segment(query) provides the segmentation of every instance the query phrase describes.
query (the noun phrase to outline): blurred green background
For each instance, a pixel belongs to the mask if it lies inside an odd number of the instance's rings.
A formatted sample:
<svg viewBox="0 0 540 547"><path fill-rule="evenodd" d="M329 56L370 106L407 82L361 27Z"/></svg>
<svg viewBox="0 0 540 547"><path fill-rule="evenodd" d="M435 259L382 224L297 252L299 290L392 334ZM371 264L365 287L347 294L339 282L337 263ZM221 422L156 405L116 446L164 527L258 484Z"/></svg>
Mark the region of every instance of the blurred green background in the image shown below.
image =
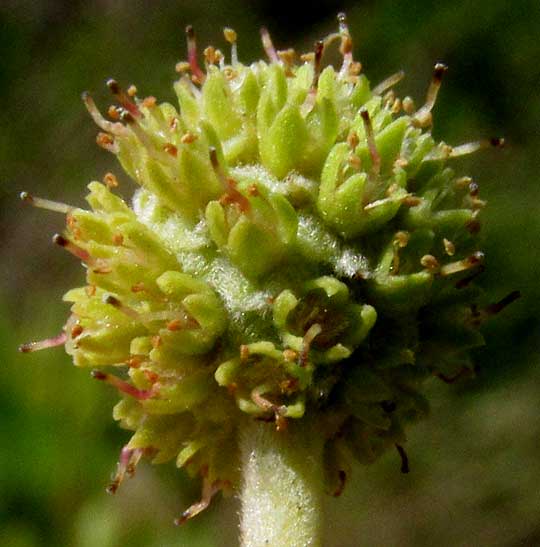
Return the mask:
<svg viewBox="0 0 540 547"><path fill-rule="evenodd" d="M15 351L21 342L49 337L59 332L68 311L60 296L84 277L78 263L49 244L51 234L62 229L63 216L23 207L16 197L23 190L81 206L86 183L110 170L121 175L112 156L95 146L96 129L79 99L82 90L91 90L99 105L109 104L104 79L113 76L123 83L136 83L141 94L173 101L174 64L185 56L183 29L188 22L195 25L201 42L225 47L220 28L228 24L238 30L240 55L246 61L262 55L257 28L267 24L278 48L310 49L314 40L334 30L336 12L346 9L355 42L355 52L373 83L402 68L408 76L397 90L423 101L434 61L443 60L450 66L435 112L435 135L452 144L503 134L510 145L502 151L486 151L456 162L456 168L474 176L490 206L485 212L482 232L488 268L479 280L492 302L517 288L524 296L483 329L489 345L477 353L478 378L461 386L431 385L433 408L432 419L412 430L407 448L413 472L403 477L394 453L372 468L358 468L342 499L328 499L328 546L540 546L540 369L539 364L540 234L540 2L536 0L486 0L445 2L334 2L327 0L305 2L225 0L127 2L120 0L2 0L0 7L0 236L1 240L0 299L0 546L143 547L236 545L236 501L220 500L205 514L177 530L171 520L198 497L198 486L171 465L154 468L142 463L135 478L125 484L114 498L104 492L126 434L112 422L111 411L117 394L89 378L88 371L75 369L61 348L24 356ZM133 188L123 175L120 189L128 196Z"/></svg>

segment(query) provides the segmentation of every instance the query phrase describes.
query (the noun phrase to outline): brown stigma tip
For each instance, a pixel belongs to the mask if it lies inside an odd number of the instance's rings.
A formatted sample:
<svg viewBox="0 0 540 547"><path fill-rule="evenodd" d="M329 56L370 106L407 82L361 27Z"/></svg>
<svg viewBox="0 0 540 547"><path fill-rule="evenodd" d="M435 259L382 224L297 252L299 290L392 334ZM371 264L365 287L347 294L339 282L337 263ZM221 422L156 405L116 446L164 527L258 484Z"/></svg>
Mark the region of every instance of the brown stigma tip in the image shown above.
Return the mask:
<svg viewBox="0 0 540 547"><path fill-rule="evenodd" d="M92 377L93 378L97 380L103 381L107 380L108 375L105 373L99 370L94 370L90 372Z"/></svg>
<svg viewBox="0 0 540 547"><path fill-rule="evenodd" d="M117 482L118 481L114 481L106 487L106 492L111 495L114 495L118 491L119 485Z"/></svg>
<svg viewBox="0 0 540 547"><path fill-rule="evenodd" d="M494 147L500 148L505 146L505 139L501 137L495 137L490 139L490 145Z"/></svg>
<svg viewBox="0 0 540 547"><path fill-rule="evenodd" d="M115 79L108 79L106 82L106 86L108 87L112 94L116 95L120 93L120 87L118 83Z"/></svg>
<svg viewBox="0 0 540 547"><path fill-rule="evenodd" d="M34 202L32 195L25 191L24 191L20 193L19 198L20 196L21 201L31 204Z"/></svg>
<svg viewBox="0 0 540 547"><path fill-rule="evenodd" d="M52 240L53 243L62 247L66 247L69 243L69 241L59 233L53 235Z"/></svg>
<svg viewBox="0 0 540 547"><path fill-rule="evenodd" d="M190 24L186 26L185 30L186 36L187 34L188 39L192 40L195 39L195 33L193 25Z"/></svg>
<svg viewBox="0 0 540 547"><path fill-rule="evenodd" d="M470 265L475 265L479 264L483 262L485 258L485 254L481 251L476 251L470 256L467 259Z"/></svg>
<svg viewBox="0 0 540 547"><path fill-rule="evenodd" d="M180 526L186 523L191 517L191 513L189 509L185 511L184 512L180 517L174 519L174 525L176 526Z"/></svg>
<svg viewBox="0 0 540 547"><path fill-rule="evenodd" d="M360 110L360 114L362 118L365 122L370 122L370 118L368 110L364 107L363 106Z"/></svg>
<svg viewBox="0 0 540 547"><path fill-rule="evenodd" d="M439 82L441 81L444 74L448 71L448 66L445 64L439 62L435 64L433 74L433 79Z"/></svg>
<svg viewBox="0 0 540 547"><path fill-rule="evenodd" d="M122 121L128 124L134 124L135 120L131 113L126 110L122 110L120 117L121 121Z"/></svg>
<svg viewBox="0 0 540 547"><path fill-rule="evenodd" d="M112 295L108 295L104 300L104 303L111 305L116 308L121 308L122 304L119 299Z"/></svg>

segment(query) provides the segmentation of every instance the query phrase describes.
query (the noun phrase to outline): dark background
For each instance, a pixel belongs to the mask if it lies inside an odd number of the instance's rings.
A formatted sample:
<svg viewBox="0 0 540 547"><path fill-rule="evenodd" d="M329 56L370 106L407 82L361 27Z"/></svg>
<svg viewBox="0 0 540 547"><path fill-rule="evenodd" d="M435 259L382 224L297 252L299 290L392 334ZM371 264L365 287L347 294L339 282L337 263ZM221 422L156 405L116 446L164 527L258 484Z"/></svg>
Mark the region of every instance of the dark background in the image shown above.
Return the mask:
<svg viewBox="0 0 540 547"><path fill-rule="evenodd" d="M117 429L110 415L117 394L91 380L87 371L74 369L61 348L24 356L15 351L21 342L49 337L60 331L68 311L61 294L82 282L81 266L50 244L51 234L62 229L62 215L26 208L16 199L20 190L82 206L86 183L112 169L121 179L121 189L128 197L133 189L112 156L95 146L96 129L80 101L81 91L91 90L99 105L109 104L104 80L112 76L125 84L136 83L140 93L173 102L174 64L185 56L183 28L190 22L196 27L202 47L208 43L226 49L220 28L230 25L238 31L240 58L247 62L262 56L257 28L267 25L278 48L310 49L314 40L334 31L337 11L347 11L356 54L373 84L402 68L408 77L397 89L422 103L434 61L443 60L450 66L436 107L434 135L452 144L504 134L509 144L503 151L486 151L455 162L456 169L473 175L489 205L483 217L483 247L487 256L487 269L480 279L491 302L518 288L524 296L484 328L488 345L477 354L479 377L461 386L431 385L433 408L432 419L410 431L408 450L412 472L401 476L394 453L372 468L356 468L354 480L340 500L328 499L329 546L540 546L540 371L539 367L540 177L540 2L491 0L440 2L303 2L230 0L174 1L1 1L0 11L0 546L146 547L235 545L237 507L233 500L219 501L205 514L177 530L171 520L198 497L198 487L170 464L157 468L144 464L115 498L103 492L127 434Z"/></svg>

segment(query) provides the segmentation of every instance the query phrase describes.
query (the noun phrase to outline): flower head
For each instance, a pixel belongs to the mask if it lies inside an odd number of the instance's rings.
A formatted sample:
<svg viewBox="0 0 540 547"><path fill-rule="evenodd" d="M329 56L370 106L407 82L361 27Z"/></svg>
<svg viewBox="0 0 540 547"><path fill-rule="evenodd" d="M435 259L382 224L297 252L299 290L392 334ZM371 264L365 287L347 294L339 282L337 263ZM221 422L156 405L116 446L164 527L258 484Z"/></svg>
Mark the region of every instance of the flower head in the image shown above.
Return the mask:
<svg viewBox="0 0 540 547"><path fill-rule="evenodd" d="M495 138L454 147L435 141L431 133L432 112L446 66L437 63L424 105L416 109L411 98L399 98L393 88L404 74L398 73L373 88L352 55L352 40L343 14L339 16L339 31L316 43L313 52L297 58L293 50L276 51L266 29L261 34L268 60L245 65L238 60L235 32L224 29L232 50L229 59L213 46L204 49L204 69L200 66L193 28L188 27L188 61L176 65L180 76L174 85L180 106L140 97L133 86L126 91L114 80L107 81L116 103L104 118L88 93L82 99L99 129L97 144L115 155L126 173L140 186L129 205L113 193L118 180L111 174L89 185L88 211L23 194L23 200L66 214L66 231L53 240L84 263L87 284L64 295L72 310L61 335L50 340L20 347L24 351L63 344L77 366L94 368L93 377L116 388L122 397L114 409L114 418L134 433L121 455L113 492L144 455L156 463L171 460L204 479L203 499L184 514L180 522L202 510L218 490L233 490L238 482L236 430L244 419L267 420L283 431L289 420L314 420L325 439L329 490L338 494L351 458L371 464L388 448L396 446L406 472L405 427L427 414L428 404L421 392L425 381L436 376L447 382L475 373L469 350L484 344L478 325L516 297L517 293L488 308L479 308L473 280L483 270L483 256L478 247L479 214L486 203L478 197L478 184L448 166L453 158L502 141ZM340 44L341 67L323 66L324 52L335 40Z"/></svg>

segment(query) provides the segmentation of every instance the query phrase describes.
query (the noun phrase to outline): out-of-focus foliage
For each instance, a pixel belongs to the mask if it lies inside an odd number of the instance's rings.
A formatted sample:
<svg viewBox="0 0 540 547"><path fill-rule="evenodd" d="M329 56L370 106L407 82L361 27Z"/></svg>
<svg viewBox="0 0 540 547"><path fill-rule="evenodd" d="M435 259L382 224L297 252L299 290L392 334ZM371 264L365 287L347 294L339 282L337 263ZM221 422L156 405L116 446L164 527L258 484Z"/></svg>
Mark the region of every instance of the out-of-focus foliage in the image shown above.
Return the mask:
<svg viewBox="0 0 540 547"><path fill-rule="evenodd" d="M490 0L442 2L310 2L302 18L289 13L286 2L209 1L197 2L88 2L5 0L0 7L0 193L1 206L0 355L2 386L0 401L0 546L102 546L235 545L235 508L223 503L179 530L171 522L198 495L198 486L180 474L143 465L114 499L103 492L124 438L109 418L116 394L73 367L60 349L21 357L15 350L21 342L48 337L59 331L67 310L60 300L63 289L83 279L77 263L50 246L50 235L62 227L63 217L22 207L15 196L22 190L80 205L86 183L113 168L113 159L94 144L95 129L78 97L87 88L102 102L108 97L102 82L112 75L125 84L135 82L142 94L163 92L158 99L173 101L171 89L175 62L185 56L183 29L188 22L196 26L201 42L223 45L219 25L235 27L243 57L260 57L257 26L268 25L277 46L308 50L315 38L335 28L334 14L345 8L355 40L355 51L374 82L403 67L408 76L398 90L422 101L435 60L444 60L450 67L435 112L435 135L457 145L473 136L505 135L510 145L500 153L486 152L461 161L481 186L481 197L489 201L483 224L487 269L480 279L491 302L513 289L520 289L524 296L484 329L489 346L478 353L479 373L476 381L442 390L434 384L433 417L412 432L408 447L412 470L408 476L399 475L399 462L390 454L375 468L357 470L342 499L328 501L333 529L327 545L354 546L490 545L495 547L540 544L540 465L537 453L540 431L539 282L540 185L538 167L540 136L539 3L533 0Z"/></svg>

